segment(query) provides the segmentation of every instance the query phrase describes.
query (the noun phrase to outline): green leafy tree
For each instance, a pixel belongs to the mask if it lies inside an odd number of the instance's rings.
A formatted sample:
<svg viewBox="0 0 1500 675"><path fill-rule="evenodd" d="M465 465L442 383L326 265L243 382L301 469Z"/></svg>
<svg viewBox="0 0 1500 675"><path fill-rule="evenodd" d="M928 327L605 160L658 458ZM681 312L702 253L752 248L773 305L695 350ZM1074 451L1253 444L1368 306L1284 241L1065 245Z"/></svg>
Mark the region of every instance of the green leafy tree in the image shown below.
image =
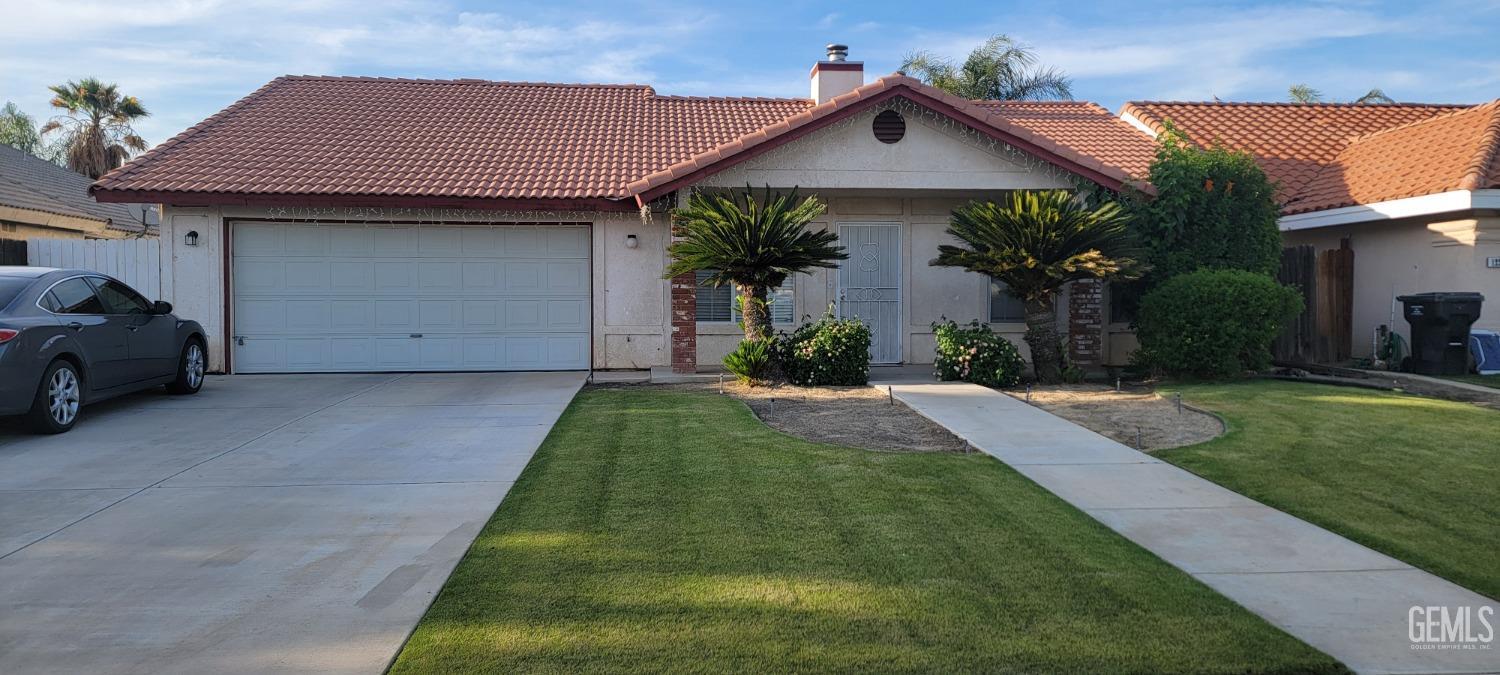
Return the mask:
<svg viewBox="0 0 1500 675"><path fill-rule="evenodd" d="M1200 269L1238 269L1270 275L1279 268L1282 243L1277 221L1279 210L1274 186L1249 154L1216 145L1206 148L1196 146L1169 124L1159 138L1156 156L1149 169L1149 178L1157 193L1153 199L1131 199L1132 226L1145 251L1145 261L1151 270L1144 281L1151 286L1177 275Z"/></svg>
<svg viewBox="0 0 1500 675"><path fill-rule="evenodd" d="M1139 250L1128 225L1129 217L1116 201L1089 208L1066 191L1017 191L1004 203L973 201L954 210L947 232L959 240L960 245L942 245L931 265L957 267L984 274L1005 284L1012 295L1024 303L1027 328L1024 338L1031 350L1033 368L1038 379L1047 383L1061 382L1064 354L1057 326L1056 293L1063 285L1079 279L1130 279L1140 272Z"/></svg>
<svg viewBox="0 0 1500 675"><path fill-rule="evenodd" d="M974 100L1066 100L1072 97L1070 79L1057 69L1038 66L1034 53L1026 46L1005 35L996 35L974 49L961 65L923 50L907 54L899 70L957 96Z"/></svg>
<svg viewBox="0 0 1500 675"><path fill-rule="evenodd" d="M665 273L668 278L701 271L712 272L704 282L715 287L731 283L739 295L746 340L767 339L771 334L772 326L767 298L771 289L781 286L788 276L818 268L832 268L848 256L837 242L837 233L824 230L810 230L808 225L825 211L825 205L814 196L799 200L795 187L788 195L766 188L759 199L748 185L744 191L722 192L693 192L687 205L674 211L671 217L679 239L668 248L671 261Z"/></svg>
<svg viewBox="0 0 1500 675"><path fill-rule="evenodd" d="M42 126L41 134L59 133L65 150L66 167L95 179L122 164L136 152L144 151L148 145L131 127L132 122L149 114L136 97L122 95L115 84L105 84L94 77L48 87L54 94L50 105L67 112Z"/></svg>
<svg viewBox="0 0 1500 675"><path fill-rule="evenodd" d="M21 110L12 102L7 101L0 111L0 144L8 145L24 151L34 155L38 154L43 145L41 136L32 117Z"/></svg>

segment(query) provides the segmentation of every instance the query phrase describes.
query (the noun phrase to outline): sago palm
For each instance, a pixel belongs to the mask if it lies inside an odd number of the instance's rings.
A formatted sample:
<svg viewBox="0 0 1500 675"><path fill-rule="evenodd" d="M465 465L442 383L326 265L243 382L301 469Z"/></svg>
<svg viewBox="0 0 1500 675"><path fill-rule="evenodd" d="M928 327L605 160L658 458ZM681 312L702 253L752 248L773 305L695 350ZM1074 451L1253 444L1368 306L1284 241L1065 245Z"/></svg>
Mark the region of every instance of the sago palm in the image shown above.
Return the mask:
<svg viewBox="0 0 1500 675"><path fill-rule="evenodd" d="M50 104L68 113L47 123L41 130L43 135L56 131L63 134L66 164L70 169L96 179L125 162L132 154L146 149L146 142L131 128L131 122L149 114L136 97L121 95L115 84L106 84L95 78L85 78L78 81L48 87L54 94Z"/></svg>
<svg viewBox="0 0 1500 675"><path fill-rule="evenodd" d="M825 212L825 205L814 196L799 200L795 188L789 194L773 193L768 186L759 199L748 185L744 191L722 192L693 192L687 205L673 212L672 219L679 240L668 247L671 260L666 272L668 278L701 271L713 272L704 282L715 287L732 283L739 295L746 339L766 338L772 332L767 300L770 290L781 285L792 274L806 272L814 268L831 268L847 257L833 232L808 229L809 223Z"/></svg>
<svg viewBox="0 0 1500 675"><path fill-rule="evenodd" d="M915 52L907 55L899 70L959 97L980 100L1065 100L1071 98L1071 82L1063 73L1051 68L1037 67L1035 57L1030 49L1005 35L996 35L972 51L961 65L926 52Z"/></svg>
<svg viewBox="0 0 1500 675"><path fill-rule="evenodd" d="M959 240L961 245L941 245L933 266L959 267L986 275L1006 285L1010 293L1024 304L1027 328L1025 339L1031 351L1033 367L1038 380L1049 383L1060 382L1063 363L1062 342L1057 329L1056 292L1064 285L1075 280L1132 278L1140 272L1139 250L1128 228L1128 216L1114 201L1095 208L1086 207L1066 191L1015 191L1004 204L973 201L954 210L947 232Z"/></svg>

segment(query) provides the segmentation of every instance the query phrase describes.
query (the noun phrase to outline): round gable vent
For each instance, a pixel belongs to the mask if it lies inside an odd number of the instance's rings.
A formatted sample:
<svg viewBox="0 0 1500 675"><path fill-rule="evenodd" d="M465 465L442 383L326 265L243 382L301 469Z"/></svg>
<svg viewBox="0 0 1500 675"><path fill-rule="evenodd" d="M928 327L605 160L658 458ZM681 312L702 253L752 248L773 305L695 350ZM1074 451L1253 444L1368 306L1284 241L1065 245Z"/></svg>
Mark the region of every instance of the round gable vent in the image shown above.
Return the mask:
<svg viewBox="0 0 1500 675"><path fill-rule="evenodd" d="M873 121L873 132L875 137L883 143L892 144L896 143L904 137L906 126L904 119L900 113L894 110L884 110L876 115Z"/></svg>

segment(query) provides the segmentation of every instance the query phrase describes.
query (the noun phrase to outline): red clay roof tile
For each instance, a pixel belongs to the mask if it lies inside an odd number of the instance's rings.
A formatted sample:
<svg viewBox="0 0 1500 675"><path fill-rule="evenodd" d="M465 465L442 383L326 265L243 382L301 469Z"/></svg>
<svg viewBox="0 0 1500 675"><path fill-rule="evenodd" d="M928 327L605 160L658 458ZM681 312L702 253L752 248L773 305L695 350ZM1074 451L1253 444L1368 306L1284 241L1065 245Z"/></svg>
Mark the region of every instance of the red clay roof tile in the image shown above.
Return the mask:
<svg viewBox="0 0 1500 675"><path fill-rule="evenodd" d="M93 189L101 196L148 193L212 194L315 199L326 196L568 200L624 200L776 139L787 141L798 129L902 87L971 116L975 122L1057 154L1043 159L1068 167L1091 169L1119 183L1143 175L1153 150L1150 139L1092 103L973 102L962 100L903 76L889 76L816 107L807 99L664 97L641 85L582 85L455 80L292 76L279 78L98 181Z"/></svg>

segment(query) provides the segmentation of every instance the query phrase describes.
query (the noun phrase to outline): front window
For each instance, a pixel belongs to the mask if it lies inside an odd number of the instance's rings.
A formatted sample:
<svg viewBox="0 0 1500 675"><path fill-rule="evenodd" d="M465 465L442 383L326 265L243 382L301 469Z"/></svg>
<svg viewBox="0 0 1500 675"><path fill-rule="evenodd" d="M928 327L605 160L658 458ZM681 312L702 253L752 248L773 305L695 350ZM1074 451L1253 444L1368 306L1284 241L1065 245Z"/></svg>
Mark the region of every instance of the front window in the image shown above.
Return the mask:
<svg viewBox="0 0 1500 675"><path fill-rule="evenodd" d="M114 281L95 277L90 280L95 284L99 297L111 314L151 314L151 304L133 290L121 283Z"/></svg>
<svg viewBox="0 0 1500 675"><path fill-rule="evenodd" d="M1025 313L1023 303L1008 292L1007 287L1004 283L991 279L989 286L989 323L1014 323L1025 322Z"/></svg>
<svg viewBox="0 0 1500 675"><path fill-rule="evenodd" d="M703 285L705 280L712 276L713 271L697 271L695 278L697 285L697 321L708 323L738 323L741 318L735 300L735 291L732 285L727 284L717 287ZM792 277L788 277L782 285L769 294L771 319L774 324L789 324L795 322L794 293L794 285Z"/></svg>

